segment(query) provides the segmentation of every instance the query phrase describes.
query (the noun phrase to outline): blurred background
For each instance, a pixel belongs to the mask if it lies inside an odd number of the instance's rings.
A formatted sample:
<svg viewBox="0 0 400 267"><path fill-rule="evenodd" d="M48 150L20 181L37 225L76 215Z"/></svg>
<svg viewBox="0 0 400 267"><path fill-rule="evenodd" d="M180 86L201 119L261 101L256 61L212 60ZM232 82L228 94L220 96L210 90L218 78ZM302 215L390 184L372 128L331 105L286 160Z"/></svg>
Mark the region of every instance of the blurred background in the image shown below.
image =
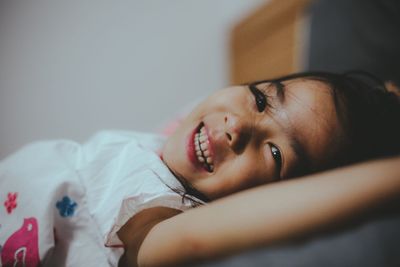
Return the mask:
<svg viewBox="0 0 400 267"><path fill-rule="evenodd" d="M229 52L228 47L230 30L235 23L250 12L266 2L265 0L201 0L159 0L105 1L101 0L75 1L12 1L0 0L0 160L26 143L40 139L67 138L82 142L98 130L112 128L145 131L156 131L166 121L174 116L190 103L229 83Z"/></svg>
<svg viewBox="0 0 400 267"><path fill-rule="evenodd" d="M119 1L89 0L54 1L48 0L24 1L0 0L0 160L26 143L40 139L66 138L82 142L97 131L104 129L119 129L143 131L159 131L166 123L211 92L229 85L277 76L303 70L345 71L351 69L366 70L386 80L400 81L400 0L175 0L123 0Z"/></svg>

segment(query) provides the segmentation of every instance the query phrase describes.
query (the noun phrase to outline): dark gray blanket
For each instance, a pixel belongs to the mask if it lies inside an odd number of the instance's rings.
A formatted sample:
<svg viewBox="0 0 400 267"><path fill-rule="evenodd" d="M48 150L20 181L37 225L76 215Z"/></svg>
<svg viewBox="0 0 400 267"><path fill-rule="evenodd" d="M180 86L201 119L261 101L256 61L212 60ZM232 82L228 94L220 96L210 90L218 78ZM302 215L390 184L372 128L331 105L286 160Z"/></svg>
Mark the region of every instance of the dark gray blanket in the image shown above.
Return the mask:
<svg viewBox="0 0 400 267"><path fill-rule="evenodd" d="M318 236L311 239L293 244L272 248L263 248L211 263L199 265L199 267L241 267L245 266L258 267L314 267L352 267L356 266L371 267L396 267L400 266L400 214L383 218L367 221L355 227L322 236Z"/></svg>

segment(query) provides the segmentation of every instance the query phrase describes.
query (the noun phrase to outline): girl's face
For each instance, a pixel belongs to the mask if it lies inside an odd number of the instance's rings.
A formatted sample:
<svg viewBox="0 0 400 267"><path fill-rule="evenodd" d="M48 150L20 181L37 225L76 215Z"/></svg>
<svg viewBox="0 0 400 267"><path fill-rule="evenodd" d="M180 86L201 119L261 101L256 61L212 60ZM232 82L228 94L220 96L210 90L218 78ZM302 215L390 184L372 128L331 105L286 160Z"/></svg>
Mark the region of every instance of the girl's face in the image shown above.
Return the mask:
<svg viewBox="0 0 400 267"><path fill-rule="evenodd" d="M327 84L314 80L295 79L284 82L282 90L270 83L264 83L252 88L248 86L234 86L218 91L210 96L193 110L176 131L167 141L163 148L162 155L165 162L173 172L211 199L217 198L258 185L285 179L320 168L328 163L341 148L342 129L338 121L331 91Z"/></svg>

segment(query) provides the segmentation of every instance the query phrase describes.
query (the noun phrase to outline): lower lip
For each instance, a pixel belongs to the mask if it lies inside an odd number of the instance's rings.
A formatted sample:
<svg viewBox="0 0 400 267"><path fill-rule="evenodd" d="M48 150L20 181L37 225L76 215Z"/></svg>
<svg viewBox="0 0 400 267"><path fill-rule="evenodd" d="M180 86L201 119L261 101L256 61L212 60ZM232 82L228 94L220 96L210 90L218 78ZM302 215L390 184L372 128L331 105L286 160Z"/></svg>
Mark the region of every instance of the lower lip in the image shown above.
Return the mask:
<svg viewBox="0 0 400 267"><path fill-rule="evenodd" d="M189 135L187 139L187 155L190 162L194 165L196 169L203 170L205 170L203 165L198 161L195 149L194 141L195 135L199 130L202 126L202 124L201 124L193 130Z"/></svg>

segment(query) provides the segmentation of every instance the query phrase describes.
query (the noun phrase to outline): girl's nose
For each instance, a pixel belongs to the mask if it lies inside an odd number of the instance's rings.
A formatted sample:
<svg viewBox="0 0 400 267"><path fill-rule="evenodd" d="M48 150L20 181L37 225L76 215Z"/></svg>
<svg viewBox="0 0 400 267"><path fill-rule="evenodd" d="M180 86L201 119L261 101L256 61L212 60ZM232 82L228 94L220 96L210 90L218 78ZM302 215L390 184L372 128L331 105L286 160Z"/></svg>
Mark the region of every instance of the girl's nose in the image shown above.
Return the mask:
<svg viewBox="0 0 400 267"><path fill-rule="evenodd" d="M224 119L225 127L225 134L228 144L235 152L240 153L246 146L251 136L251 128L249 122L243 118L233 114L228 114L230 115L225 115Z"/></svg>

